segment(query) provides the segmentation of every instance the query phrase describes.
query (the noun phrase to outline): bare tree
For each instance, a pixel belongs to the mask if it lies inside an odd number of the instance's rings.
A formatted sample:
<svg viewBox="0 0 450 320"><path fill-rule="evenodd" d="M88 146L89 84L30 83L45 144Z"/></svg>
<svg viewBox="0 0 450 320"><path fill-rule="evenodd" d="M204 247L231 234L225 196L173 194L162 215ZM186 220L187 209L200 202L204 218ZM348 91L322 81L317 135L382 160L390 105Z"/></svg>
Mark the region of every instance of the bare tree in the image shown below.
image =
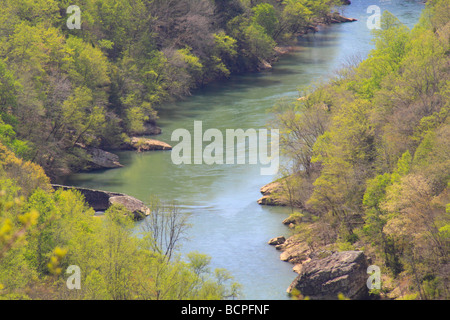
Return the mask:
<svg viewBox="0 0 450 320"><path fill-rule="evenodd" d="M214 6L211 1L205 0L156 0L152 2L150 9L153 16L156 17L156 28L158 35L159 46L163 48L169 47L182 48L187 46L191 48L196 56L200 56L205 55L208 50L213 44L213 39L212 35L214 18Z"/></svg>
<svg viewBox="0 0 450 320"><path fill-rule="evenodd" d="M142 226L142 228L148 239L150 244L151 250L162 255L167 262L171 260L175 249L177 249L180 242L185 239L186 232L190 225L188 221L189 214L184 212L174 203L164 203L154 197L149 206L151 213L145 220Z"/></svg>

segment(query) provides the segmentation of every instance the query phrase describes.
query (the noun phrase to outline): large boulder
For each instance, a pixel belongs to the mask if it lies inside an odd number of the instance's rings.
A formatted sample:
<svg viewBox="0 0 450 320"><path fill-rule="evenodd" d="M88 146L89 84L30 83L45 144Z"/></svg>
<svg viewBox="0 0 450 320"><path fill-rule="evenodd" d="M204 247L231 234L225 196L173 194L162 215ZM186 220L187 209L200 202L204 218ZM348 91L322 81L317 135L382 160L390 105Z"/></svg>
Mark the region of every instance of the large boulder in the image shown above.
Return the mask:
<svg viewBox="0 0 450 320"><path fill-rule="evenodd" d="M354 22L358 20L354 18L351 18L345 17L337 13L335 13L331 15L330 22L335 24L336 23L341 23Z"/></svg>
<svg viewBox="0 0 450 320"><path fill-rule="evenodd" d="M140 152L143 151L147 151L166 150L172 150L172 146L164 142L158 140L136 137L132 137L130 143L133 148Z"/></svg>
<svg viewBox="0 0 450 320"><path fill-rule="evenodd" d="M273 238L269 240L268 244L271 245L275 246L284 244L286 240L284 236L278 236L280 237Z"/></svg>
<svg viewBox="0 0 450 320"><path fill-rule="evenodd" d="M262 205L273 206L287 206L288 202L286 198L282 195L283 189L282 185L280 182L276 181L268 184L264 186L260 189L260 193L264 196L258 200L258 204Z"/></svg>
<svg viewBox="0 0 450 320"><path fill-rule="evenodd" d="M150 209L141 201L133 197L127 196L129 195L122 195L118 196L113 196L109 198L109 204L111 205L115 204L124 206L127 210L133 213L135 221L136 220L140 220L144 218L149 215L150 215Z"/></svg>
<svg viewBox="0 0 450 320"><path fill-rule="evenodd" d="M106 169L119 168L124 166L119 162L119 158L116 154L96 148L85 148L86 152L88 155L88 159L85 160L86 164L85 169L91 170L102 169Z"/></svg>
<svg viewBox="0 0 450 320"><path fill-rule="evenodd" d="M319 256L303 263L299 275L288 288L288 292L292 292L295 288L303 295L312 299L327 300L332 300L337 299L340 293L346 297L352 299L365 299L368 295L368 291L366 283L368 278L367 270L368 266L368 262L365 255L362 251L348 251L344 252L336 252L324 257Z"/></svg>
<svg viewBox="0 0 450 320"><path fill-rule="evenodd" d="M93 189L75 187L58 185L52 185L55 190L61 189L66 190L72 190L80 192L85 198L85 200L89 206L98 212L103 212L107 210L111 205L116 204L124 206L129 212L133 214L133 218L136 220L141 220L150 214L150 209L141 201L133 197L129 196L125 194Z"/></svg>
<svg viewBox="0 0 450 320"><path fill-rule="evenodd" d="M164 142L158 140L145 138L141 137L132 137L129 141L122 144L120 148L122 150L130 150L141 152L149 151L172 150L172 146Z"/></svg>

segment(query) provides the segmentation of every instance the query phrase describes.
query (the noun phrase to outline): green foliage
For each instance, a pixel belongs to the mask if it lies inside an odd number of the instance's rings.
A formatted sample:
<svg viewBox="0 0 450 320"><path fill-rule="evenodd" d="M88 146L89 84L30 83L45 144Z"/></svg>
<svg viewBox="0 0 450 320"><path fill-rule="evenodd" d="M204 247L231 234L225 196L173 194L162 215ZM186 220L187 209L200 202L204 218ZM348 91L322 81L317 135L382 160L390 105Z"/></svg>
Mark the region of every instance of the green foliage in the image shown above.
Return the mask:
<svg viewBox="0 0 450 320"><path fill-rule="evenodd" d="M23 141L16 138L16 134L12 126L3 122L0 117L0 142L6 146L18 156L24 158L29 154L30 150L29 146L27 141Z"/></svg>
<svg viewBox="0 0 450 320"><path fill-rule="evenodd" d="M0 115L4 115L11 111L15 109L17 105L17 93L19 85L15 79L13 73L7 69L7 66L5 62L0 60Z"/></svg>
<svg viewBox="0 0 450 320"><path fill-rule="evenodd" d="M381 21L381 30L374 30L375 42L376 49L369 54L369 58L362 62L358 68L357 76L349 82L348 87L363 98L372 98L377 90L380 90L382 81L387 75L394 74L399 69L401 61L406 51L406 46L410 37L408 28L402 24L397 18L388 11L384 11Z"/></svg>
<svg viewBox="0 0 450 320"><path fill-rule="evenodd" d="M250 55L264 59L269 58L272 54L272 50L276 43L271 39L269 35L267 35L264 28L259 25L252 24L244 29L244 34L246 38L248 45L248 50Z"/></svg>
<svg viewBox="0 0 450 320"><path fill-rule="evenodd" d="M391 184L391 175L387 173L376 176L375 178L368 180L366 190L363 199L363 203L368 209L372 208L379 209L379 205L384 199L387 186Z"/></svg>
<svg viewBox="0 0 450 320"><path fill-rule="evenodd" d="M292 9L287 3L273 4L269 2L247 3L237 0L218 1L200 0L193 3L189 0L172 1L116 0L83 0L77 4L82 10L82 29L70 31L66 26L68 1L42 0L4 0L0 10L0 115L5 123L12 126L17 135L17 145L10 147L21 156L28 156L43 167L53 177L83 165L86 155L79 151L79 146L114 148L120 146L129 136L146 134L146 124L157 119L157 109L169 100L189 95L192 90L233 73L258 69L261 61L273 58L276 37L294 39L295 33L282 16ZM295 0L310 9L309 18L326 16L331 9L331 2ZM70 108L75 108L74 118L68 118ZM28 150L18 142L28 140Z"/></svg>
<svg viewBox="0 0 450 320"><path fill-rule="evenodd" d="M449 57L448 52L448 28L449 0L428 3L420 23L411 31L390 13L385 12L382 18L382 28L374 32L375 48L366 60L343 73L334 81L320 86L297 102L277 111L277 124L282 134L282 150L292 165L287 171L294 177L302 176L302 183L283 193L301 195L304 210L318 217L310 226L295 229L299 236L309 229L309 247L316 247L333 242L338 250L366 249L369 254L399 281L409 281L415 297L422 299L440 299L448 297L446 268L449 253L448 212L450 172L448 110ZM314 123L309 110L324 110L327 116ZM293 0L288 4L299 9L299 14L308 15L308 11ZM319 125L322 131L312 130Z"/></svg>
<svg viewBox="0 0 450 320"><path fill-rule="evenodd" d="M356 249L354 247L351 243L347 242L338 242L337 245L337 250L340 251L352 251Z"/></svg>
<svg viewBox="0 0 450 320"><path fill-rule="evenodd" d="M277 18L275 9L272 4L266 3L262 3L252 8L253 12L253 16L252 18L254 23L263 27L266 34L272 37L274 35L276 27L278 23L278 18Z"/></svg>
<svg viewBox="0 0 450 320"><path fill-rule="evenodd" d="M177 257L168 260L152 250L148 250L142 241L135 236L135 225L128 211L121 206L111 206L102 218L95 217L93 210L88 207L80 193L60 190L52 194L38 189L27 201L15 199L16 205L2 199L12 193L15 186L11 186L1 194L0 205L0 281L2 285L1 297L9 299L28 298L23 292L31 293L35 298L40 295L27 287L32 282L35 287L44 286L53 299L67 298L68 291L65 287L64 270L70 265L78 265L82 271L82 289L74 293L73 299L220 299L236 297L240 294L240 285L231 282L232 278L226 270L218 269L213 272L209 270L210 257L195 252L188 255L188 262L183 262ZM46 283L49 277L59 285L49 287ZM18 216L12 213L17 211L29 212ZM1 188L5 190L4 183Z"/></svg>
<svg viewBox="0 0 450 320"><path fill-rule="evenodd" d="M96 48L79 38L72 36L67 39L67 48L70 50L73 61L72 67L69 72L76 85L88 87L92 90L97 89L97 90L109 84L110 81L108 73L109 65L108 61L100 49Z"/></svg>
<svg viewBox="0 0 450 320"><path fill-rule="evenodd" d="M102 217L95 216L94 210L88 206L82 194L74 191L52 190L42 181L38 183L42 169L15 157L12 152L1 145L0 157L0 299L7 299L156 299L225 299L239 297L240 285L232 281L232 277L226 270L218 269L213 271L209 269L210 257L196 252L189 254L185 263L175 251L187 225L187 216L175 206L163 207L156 199L152 206L152 217L142 239L136 236L136 226L129 211L120 205L111 206ZM71 265L77 265L81 271L81 290L67 291L64 270ZM20 176L13 176L17 168L23 168Z"/></svg>

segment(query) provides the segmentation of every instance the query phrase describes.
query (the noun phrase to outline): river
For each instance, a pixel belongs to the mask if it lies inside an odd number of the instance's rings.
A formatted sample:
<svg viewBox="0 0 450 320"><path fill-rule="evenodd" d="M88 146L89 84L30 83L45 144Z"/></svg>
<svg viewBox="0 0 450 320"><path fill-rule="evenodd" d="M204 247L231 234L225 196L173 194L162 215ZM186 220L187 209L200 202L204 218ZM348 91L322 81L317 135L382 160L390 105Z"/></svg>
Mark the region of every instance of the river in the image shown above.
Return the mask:
<svg viewBox="0 0 450 320"><path fill-rule="evenodd" d="M255 165L176 165L172 163L170 151L144 153L128 152L118 152L123 168L111 170L77 174L70 177L64 183L78 186L125 193L145 201L154 195L165 201L176 201L183 209L191 213L188 240L184 242L180 252L197 251L211 256L211 268L226 268L243 287L243 299L262 300L277 300L288 299L286 289L296 276L290 264L280 261L279 252L266 243L270 238L281 235L289 236L289 230L281 223L290 213L290 209L259 206L256 201L261 197L259 189L264 185L274 180L276 176L260 176L260 167ZM203 129L216 128L223 132L227 129L263 129L272 116L267 111L280 99L294 99L299 97L299 89L305 88L318 81L325 79L350 58L355 56L366 57L373 45L371 33L366 24L369 16L367 9L369 5L377 5L383 10L389 10L410 28L418 21L423 5L422 1L361 1L353 0L352 5L343 7L342 11L345 16L359 19L352 23L337 24L321 28L320 32L302 37L292 53L282 57L274 66L272 70L259 73L234 76L228 81L211 84L182 101L167 105L160 113L158 125L162 127L163 134L155 138L172 144L171 135L175 129L184 128L193 133L194 121L203 121Z"/></svg>

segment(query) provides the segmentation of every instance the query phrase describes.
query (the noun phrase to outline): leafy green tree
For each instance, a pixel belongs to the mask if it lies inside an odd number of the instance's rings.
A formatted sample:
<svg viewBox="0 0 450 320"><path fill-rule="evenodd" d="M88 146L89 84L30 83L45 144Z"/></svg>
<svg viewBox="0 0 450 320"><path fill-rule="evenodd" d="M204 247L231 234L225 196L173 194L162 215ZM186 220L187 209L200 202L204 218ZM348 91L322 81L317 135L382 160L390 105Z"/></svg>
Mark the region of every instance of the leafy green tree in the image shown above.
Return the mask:
<svg viewBox="0 0 450 320"><path fill-rule="evenodd" d="M375 42L376 49L370 53L368 59L361 63L356 79L349 84L351 89L355 90L361 97L368 98L373 97L374 92L380 89L381 83L384 77L388 75L397 72L400 66L400 63L403 58L406 51L406 45L410 37L408 28L404 25L392 14L388 11L384 11L381 21L381 30L374 30Z"/></svg>
<svg viewBox="0 0 450 320"><path fill-rule="evenodd" d="M71 134L72 136L71 142L73 148L78 142L82 141L86 142L88 135L94 136L94 137L99 135L104 127L105 123L105 117L103 108L95 105L92 95L92 91L85 87L77 87L72 95L66 100L64 102L62 106L62 114L66 123L65 125L67 130L71 130L76 134ZM87 140L90 145L92 141Z"/></svg>
<svg viewBox="0 0 450 320"><path fill-rule="evenodd" d="M10 115L12 114L17 105L17 93L20 88L20 84L16 81L12 72L8 70L5 62L0 60L0 114L4 120L7 119L9 120Z"/></svg>
<svg viewBox="0 0 450 320"><path fill-rule="evenodd" d="M252 57L258 59L267 59L272 56L273 50L274 46L275 48L275 43L265 32L264 28L259 25L252 24L244 29L244 32L246 39L248 47L248 54Z"/></svg>
<svg viewBox="0 0 450 320"><path fill-rule="evenodd" d="M274 35L278 22L278 18L277 18L275 9L272 4L266 3L262 3L252 8L253 12L253 16L252 18L254 23L263 27L266 34L272 37Z"/></svg>
<svg viewBox="0 0 450 320"><path fill-rule="evenodd" d="M72 51L73 69L70 69L69 73L76 84L80 86L84 86L94 91L98 91L103 89L110 83L109 74L109 64L106 57L100 49L96 48L80 39L76 37L69 37L67 40L67 48Z"/></svg>

